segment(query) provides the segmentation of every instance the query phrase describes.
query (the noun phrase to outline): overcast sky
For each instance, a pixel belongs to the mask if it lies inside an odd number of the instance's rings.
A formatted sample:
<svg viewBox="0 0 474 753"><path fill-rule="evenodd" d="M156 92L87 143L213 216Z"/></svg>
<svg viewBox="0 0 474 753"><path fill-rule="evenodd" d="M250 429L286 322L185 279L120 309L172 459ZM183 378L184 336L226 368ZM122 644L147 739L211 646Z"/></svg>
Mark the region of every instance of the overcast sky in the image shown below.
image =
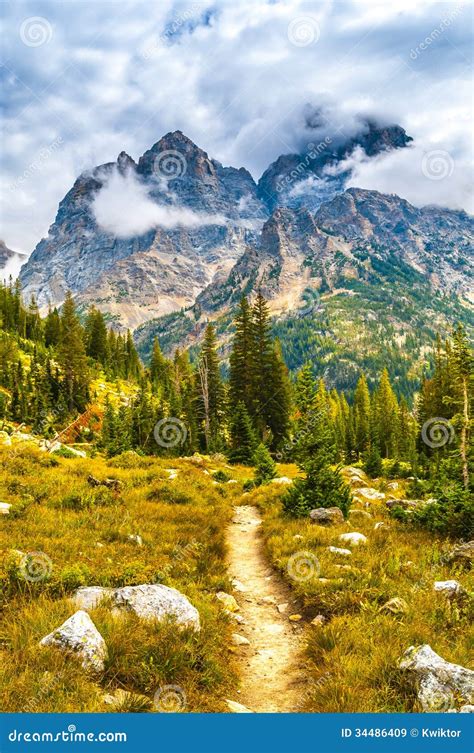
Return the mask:
<svg viewBox="0 0 474 753"><path fill-rule="evenodd" d="M5 0L1 3L3 48L1 69L4 113L2 144L2 237L12 249L30 253L54 219L58 203L82 171L116 158L122 148L136 159L166 132L179 129L222 163L249 168L256 180L276 156L301 149L308 140L307 114L318 113L322 130L350 132L359 113L402 125L415 140L413 148L367 162L361 154L354 163L355 185L396 193L419 205L431 203L472 211L471 175L472 62L471 31L473 3L416 0L370 1L235 0L204 3L160 1L71 0L60 2Z"/></svg>

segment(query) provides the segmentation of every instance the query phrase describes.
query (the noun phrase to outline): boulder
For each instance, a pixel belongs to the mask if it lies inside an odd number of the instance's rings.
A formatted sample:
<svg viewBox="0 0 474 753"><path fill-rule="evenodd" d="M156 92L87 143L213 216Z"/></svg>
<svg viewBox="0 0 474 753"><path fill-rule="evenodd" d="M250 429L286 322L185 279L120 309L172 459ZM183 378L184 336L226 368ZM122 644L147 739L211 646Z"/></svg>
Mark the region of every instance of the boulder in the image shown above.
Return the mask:
<svg viewBox="0 0 474 753"><path fill-rule="evenodd" d="M108 655L105 642L87 613L83 610L79 610L55 630L40 641L40 646L54 646L63 651L76 654L80 657L83 668L95 672L102 672Z"/></svg>
<svg viewBox="0 0 474 753"><path fill-rule="evenodd" d="M237 646L250 645L250 641L245 637L237 633L233 633L232 636L232 640L233 644Z"/></svg>
<svg viewBox="0 0 474 753"><path fill-rule="evenodd" d="M90 586L88 587L81 587L75 592L72 598L76 606L85 611L95 609L103 599L113 598L114 590L113 588L108 588L96 586Z"/></svg>
<svg viewBox="0 0 474 753"><path fill-rule="evenodd" d="M466 592L465 591L461 584L456 580L448 580L444 581L436 581L433 587L435 591L443 593L448 596L452 596L459 595Z"/></svg>
<svg viewBox="0 0 474 753"><path fill-rule="evenodd" d="M127 537L128 540L138 545L138 546L142 546L143 542L142 537L138 534L129 534Z"/></svg>
<svg viewBox="0 0 474 753"><path fill-rule="evenodd" d="M352 554L351 550L348 549L331 546L327 547L327 548L331 553L344 556L351 556Z"/></svg>
<svg viewBox="0 0 474 753"><path fill-rule="evenodd" d="M350 476L348 480L349 483L352 488L357 489L358 489L366 487L366 480L361 478L358 476Z"/></svg>
<svg viewBox="0 0 474 753"><path fill-rule="evenodd" d="M229 612L235 612L239 610L239 606L237 602L233 596L222 591L221 591L216 594L216 598L222 603L225 609Z"/></svg>
<svg viewBox="0 0 474 753"><path fill-rule="evenodd" d="M396 614L406 614L409 609L407 602L403 599L399 597L394 597L381 606L379 610L381 612Z"/></svg>
<svg viewBox="0 0 474 753"><path fill-rule="evenodd" d="M370 487L362 487L357 490L357 495L364 499L371 500L385 500L386 496L385 494L374 489Z"/></svg>
<svg viewBox="0 0 474 753"><path fill-rule="evenodd" d="M234 701L226 699L226 703L230 712L235 713L254 713L244 705Z"/></svg>
<svg viewBox="0 0 474 753"><path fill-rule="evenodd" d="M385 531L390 529L390 525L387 523L382 521L378 521L374 526L374 530L381 530L381 529L385 530Z"/></svg>
<svg viewBox="0 0 474 753"><path fill-rule="evenodd" d="M459 665L448 662L433 651L429 645L425 644L420 646L412 646L408 648L399 663L399 668L413 675L417 684L418 696L424 711L447 711L457 705L472 704L474 700L474 672Z"/></svg>
<svg viewBox="0 0 474 753"><path fill-rule="evenodd" d="M398 490L400 485L399 482L395 481L392 481L387 484L387 489L391 491L394 491Z"/></svg>
<svg viewBox="0 0 474 753"><path fill-rule="evenodd" d="M291 478L286 477L282 476L282 477L273 478L270 483L283 485L281 484L289 484L293 483Z"/></svg>
<svg viewBox="0 0 474 753"><path fill-rule="evenodd" d="M350 518L358 518L360 521L365 520L370 520L372 519L372 515L368 512L364 510L356 509L354 508L349 511L349 514Z"/></svg>
<svg viewBox="0 0 474 753"><path fill-rule="evenodd" d="M358 477L362 479L364 481L367 477L365 473L362 469L351 466L348 466L343 468L343 473L347 474L354 477Z"/></svg>
<svg viewBox="0 0 474 753"><path fill-rule="evenodd" d="M6 432L4 431L0 431L0 445L5 446L11 446L11 443L12 444L10 435Z"/></svg>
<svg viewBox="0 0 474 753"><path fill-rule="evenodd" d="M118 610L132 611L139 617L145 619L155 619L160 622L169 617L175 620L177 625L181 628L191 628L196 631L200 631L200 624L199 613L184 595L177 590L160 584L143 584L145 585L129 586L115 589L98 587L86 587L78 589L73 597L76 604L84 609L93 609L105 598L111 599L114 608Z"/></svg>
<svg viewBox="0 0 474 753"><path fill-rule="evenodd" d="M8 503L0 502L0 514L4 515L8 515L12 506L12 505Z"/></svg>
<svg viewBox="0 0 474 753"><path fill-rule="evenodd" d="M325 615L319 614L312 619L310 624L314 626L321 627L326 621Z"/></svg>
<svg viewBox="0 0 474 753"><path fill-rule="evenodd" d="M450 563L456 563L471 568L474 557L474 540L459 544L447 555L447 561Z"/></svg>
<svg viewBox="0 0 474 753"><path fill-rule="evenodd" d="M338 525L344 522L344 517L340 508L336 507L331 507L329 508L318 508L310 511L309 516L312 522L324 526Z"/></svg>
<svg viewBox="0 0 474 753"><path fill-rule="evenodd" d="M365 544L367 542L367 538L362 533L356 532L350 532L348 533L342 534L339 536L339 540L345 543L351 544L357 546L361 544Z"/></svg>

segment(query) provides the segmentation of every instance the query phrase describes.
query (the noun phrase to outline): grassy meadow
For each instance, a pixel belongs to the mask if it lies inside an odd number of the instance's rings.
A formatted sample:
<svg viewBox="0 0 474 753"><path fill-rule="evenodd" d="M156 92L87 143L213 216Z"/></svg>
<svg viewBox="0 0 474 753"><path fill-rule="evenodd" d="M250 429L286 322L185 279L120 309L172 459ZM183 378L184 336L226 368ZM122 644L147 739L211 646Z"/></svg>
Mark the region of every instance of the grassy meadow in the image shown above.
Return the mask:
<svg viewBox="0 0 474 753"><path fill-rule="evenodd" d="M257 504L264 517L263 532L269 559L294 588L303 605L302 617L307 623L306 671L310 674L309 688L302 702L302 711L319 712L402 712L421 711L413 685L408 683L398 668L398 660L409 646L427 643L446 660L473 668L473 577L468 571L446 564L445 556L455 544L427 532L405 527L390 518L384 502L372 501L369 508L354 500L349 520L339 525L326 528L312 523L307 519L289 519L281 514L281 489L274 486L256 489L246 498L247 504ZM344 548L337 536L350 531L358 531L367 537L367 544L351 547L353 554L346 557L327 551L329 546ZM459 581L468 594L452 599L433 590L433 583L454 578ZM388 600L403 599L402 611L400 605L382 609ZM404 482L399 479L396 495L404 496ZM310 624L317 615L325 617L322 624ZM299 580L288 575L288 570L303 578ZM386 525L373 530L378 521Z"/></svg>
<svg viewBox="0 0 474 753"><path fill-rule="evenodd" d="M153 699L157 689L174 685L184 690L187 711L225 711L223 699L236 682L229 637L231 626L214 594L231 588L225 569L225 531L237 485L212 482L212 471L220 466L207 461L201 468L183 459L152 459L129 453L112 460L55 457L28 447L0 450L0 499L12 505L9 515L0 515L0 707L5 711L63 712L67 711L154 710ZM95 585L115 587L159 582L182 591L201 614L201 632L177 631L173 623L160 625L142 621L132 614L115 618L105 606L91 611L91 618L108 645L109 657L102 677L91 679L76 660L56 650L39 648L38 642L77 610L68 598L78 586ZM38 552L47 555L37 566L45 577L33 582L25 580L18 568L19 552ZM107 478L119 479L119 490L88 484L89 473L100 480ZM130 692L113 705L103 699L121 689Z"/></svg>

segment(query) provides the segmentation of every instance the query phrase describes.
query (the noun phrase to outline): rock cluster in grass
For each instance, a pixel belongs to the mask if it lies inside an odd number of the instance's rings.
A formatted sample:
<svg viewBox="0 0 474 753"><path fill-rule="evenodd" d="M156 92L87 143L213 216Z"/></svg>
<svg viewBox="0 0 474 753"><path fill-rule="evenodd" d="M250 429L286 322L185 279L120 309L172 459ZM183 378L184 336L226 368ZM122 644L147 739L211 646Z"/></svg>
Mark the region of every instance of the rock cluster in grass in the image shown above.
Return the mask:
<svg viewBox="0 0 474 753"><path fill-rule="evenodd" d="M141 618L162 621L168 618L174 619L179 628L190 628L197 632L200 630L200 620L198 611L181 592L175 589L161 584L143 584L145 585L129 586L115 589L95 586L79 588L75 593L73 597L75 604L81 608L87 610L94 609L101 601L109 600L114 610L132 611Z"/></svg>
<svg viewBox="0 0 474 753"><path fill-rule="evenodd" d="M446 661L427 644L419 646L412 646L407 649L399 664L400 668L413 676L417 689L418 698L424 711L431 712L442 711L446 712L456 710L456 706L460 707L465 710L465 705L474 703L474 671Z"/></svg>

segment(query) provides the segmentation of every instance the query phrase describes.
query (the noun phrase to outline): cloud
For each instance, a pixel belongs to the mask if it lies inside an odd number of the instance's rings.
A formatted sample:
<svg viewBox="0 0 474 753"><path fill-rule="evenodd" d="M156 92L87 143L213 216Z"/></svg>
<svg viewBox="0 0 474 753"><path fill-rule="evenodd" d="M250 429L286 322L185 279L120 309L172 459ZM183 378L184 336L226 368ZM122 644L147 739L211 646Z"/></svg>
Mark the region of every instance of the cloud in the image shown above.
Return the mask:
<svg viewBox="0 0 474 753"><path fill-rule="evenodd" d="M368 159L362 149L355 150L351 156L339 165L339 171L350 170L352 175L345 186L377 190L383 193L400 195L417 207L433 204L457 210L463 209L474 214L474 199L472 185L469 176L470 166L461 155L453 157L453 153L435 144L414 144L405 149L381 154L374 158Z"/></svg>
<svg viewBox="0 0 474 753"><path fill-rule="evenodd" d="M107 179L103 187L98 191L91 204L92 211L98 226L106 232L119 238L124 238L142 235L157 227L172 229L179 227L195 228L207 225L225 225L227 221L223 216L195 212L189 209L182 207L163 205L158 204L150 198L146 187L130 172L123 175L115 169Z"/></svg>
<svg viewBox="0 0 474 753"><path fill-rule="evenodd" d="M255 0L190 2L127 0L51 2L47 0L21 0L3 5L4 58L0 71L3 87L2 173L14 199L3 208L3 236L10 247L29 253L53 220L56 207L79 173L115 159L122 149L137 158L166 132L180 129L222 164L247 167L256 179L278 155L298 151L318 135L352 134L359 114L404 126L422 152L433 147L450 152L455 164L450 191L442 180L428 182L417 176L417 201L445 203L451 193L462 207L470 207L468 164L473 150L466 136L470 128L472 3L398 0ZM378 159L372 170L361 164L358 179L379 186L389 184L387 163L393 167L391 189L408 198L413 194L411 166L401 152L389 163ZM24 20L33 17L44 17L53 31L40 46L26 46L20 33ZM61 148L17 186L17 181L45 148L61 137ZM289 28L309 33L293 38Z"/></svg>

